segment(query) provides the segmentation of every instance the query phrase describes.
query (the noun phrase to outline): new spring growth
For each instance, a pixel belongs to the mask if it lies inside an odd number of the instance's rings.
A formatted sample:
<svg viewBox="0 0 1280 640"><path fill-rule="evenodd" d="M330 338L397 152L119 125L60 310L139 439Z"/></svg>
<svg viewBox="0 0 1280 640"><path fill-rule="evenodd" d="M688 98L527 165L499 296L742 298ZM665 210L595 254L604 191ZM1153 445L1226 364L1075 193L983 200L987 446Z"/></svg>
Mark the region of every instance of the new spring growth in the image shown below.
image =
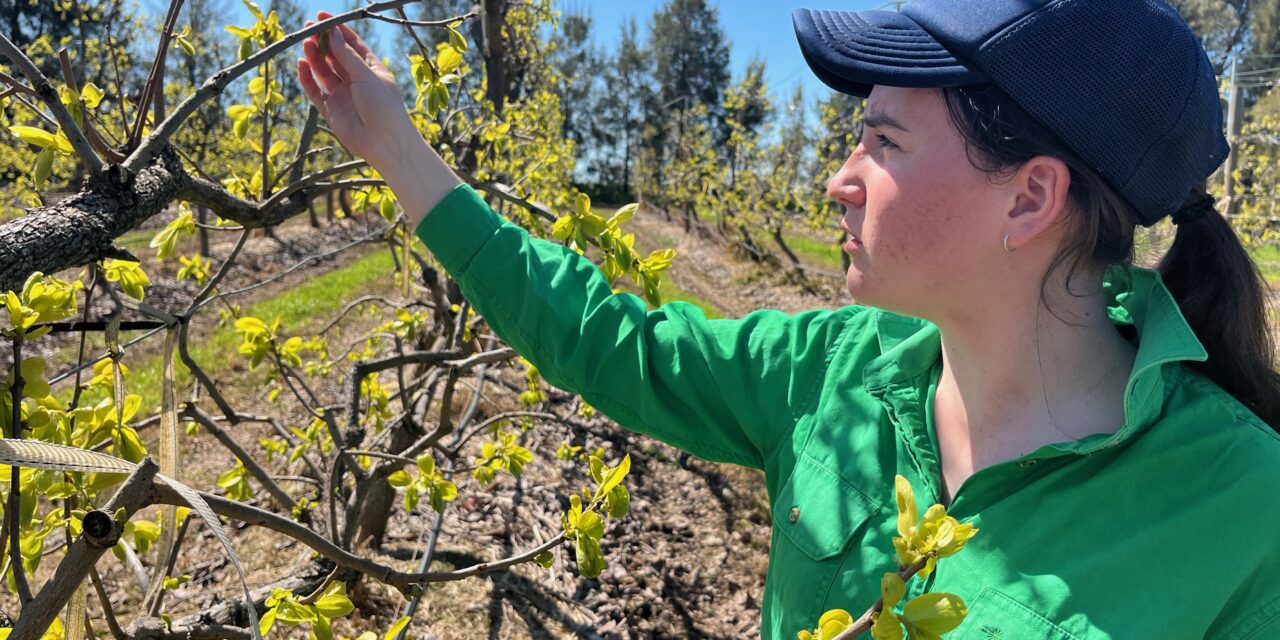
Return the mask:
<svg viewBox="0 0 1280 640"><path fill-rule="evenodd" d="M870 629L873 640L902 640L904 627L910 640L941 640L942 635L957 628L967 613L967 608L961 597L948 593L926 593L912 599L903 606L901 614L893 610L906 594L906 581L917 574L926 578L934 569L938 559L958 553L978 531L972 524L962 524L947 514L944 505L934 504L919 518L913 490L908 480L899 474L895 479L895 497L898 508L897 528L900 535L893 538L898 564L898 571L885 572L881 579L881 598L856 620L844 609L832 609L822 615L815 629L798 631L797 640L848 640Z"/></svg>

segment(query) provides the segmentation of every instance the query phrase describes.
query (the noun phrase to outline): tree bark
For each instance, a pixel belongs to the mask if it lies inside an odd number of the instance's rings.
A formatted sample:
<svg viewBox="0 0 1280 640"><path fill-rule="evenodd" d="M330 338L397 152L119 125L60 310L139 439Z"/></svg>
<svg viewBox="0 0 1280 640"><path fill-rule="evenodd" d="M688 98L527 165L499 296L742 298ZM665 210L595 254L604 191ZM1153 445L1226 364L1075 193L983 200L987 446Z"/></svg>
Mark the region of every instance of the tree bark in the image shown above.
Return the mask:
<svg viewBox="0 0 1280 640"><path fill-rule="evenodd" d="M483 0L483 9L482 20L484 35L483 50L487 83L487 98L494 107L496 115L501 116L504 104L509 92L509 71L503 45L501 32L507 12L507 0Z"/></svg>
<svg viewBox="0 0 1280 640"><path fill-rule="evenodd" d="M82 191L53 205L29 209L27 214L0 225L0 291L21 289L28 276L35 272L50 274L110 257L138 260L136 256L113 245L114 240L164 210L173 200L186 200L197 206L208 206L222 217L252 228L265 227L279 223L301 212L309 195L304 188L266 208L232 195L219 185L187 174L171 148L166 148L135 176L117 165L111 165Z"/></svg>

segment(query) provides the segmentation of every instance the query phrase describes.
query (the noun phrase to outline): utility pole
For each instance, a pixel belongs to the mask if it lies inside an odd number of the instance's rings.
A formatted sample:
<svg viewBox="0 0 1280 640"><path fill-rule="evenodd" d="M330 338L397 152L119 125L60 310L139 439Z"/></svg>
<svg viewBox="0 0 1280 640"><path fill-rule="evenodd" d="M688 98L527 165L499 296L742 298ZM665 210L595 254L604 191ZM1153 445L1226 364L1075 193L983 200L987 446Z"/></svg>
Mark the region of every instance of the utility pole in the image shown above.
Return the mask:
<svg viewBox="0 0 1280 640"><path fill-rule="evenodd" d="M1236 215L1238 204L1235 194L1234 173L1237 157L1237 141L1240 131L1240 124L1239 112L1242 99L1242 91L1238 84L1237 63L1234 59L1231 65L1231 77L1228 101L1227 130L1227 138L1230 150L1223 171L1223 183L1226 200L1226 213L1228 217Z"/></svg>

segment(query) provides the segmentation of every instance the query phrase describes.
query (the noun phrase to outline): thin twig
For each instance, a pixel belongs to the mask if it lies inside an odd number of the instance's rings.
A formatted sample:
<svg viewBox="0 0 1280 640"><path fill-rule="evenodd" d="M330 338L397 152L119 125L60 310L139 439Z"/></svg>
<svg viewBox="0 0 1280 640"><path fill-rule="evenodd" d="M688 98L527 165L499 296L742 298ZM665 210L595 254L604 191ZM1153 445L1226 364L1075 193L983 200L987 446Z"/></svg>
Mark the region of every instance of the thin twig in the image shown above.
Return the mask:
<svg viewBox="0 0 1280 640"><path fill-rule="evenodd" d="M89 571L89 575L98 597L106 619L107 623L112 635L115 640L127 640L128 636L120 626L118 621L114 613L110 600L95 566L90 566Z"/></svg>
<svg viewBox="0 0 1280 640"><path fill-rule="evenodd" d="M869 630L873 624L875 615L883 609L883 598L878 598L872 606L849 627L835 636L832 640L852 640L860 634ZM910 566L897 572L904 583L921 570L930 558L926 555Z"/></svg>
<svg viewBox="0 0 1280 640"><path fill-rule="evenodd" d="M24 611L27 605L33 598L24 568L20 542L20 517L9 518L10 567ZM22 393L25 381L21 371L21 349L24 338L19 334L13 338L13 382L11 387L12 425L12 437L16 439L24 438L21 416ZM20 513L21 495L21 468L15 464L11 469L11 485L9 495L9 502L6 515L10 512L16 514Z"/></svg>
<svg viewBox="0 0 1280 640"><path fill-rule="evenodd" d="M1 80L9 84L13 90L37 98L41 96L33 89L21 83L21 81L3 72L0 72L0 80Z"/></svg>
<svg viewBox="0 0 1280 640"><path fill-rule="evenodd" d="M413 20L405 18L395 18L370 12L368 12L363 17L395 24L408 26L431 27L438 27L447 26L460 21L465 21L479 14L473 12L457 17L445 20L424 21L420 20Z"/></svg>
<svg viewBox="0 0 1280 640"><path fill-rule="evenodd" d="M350 170L368 166L367 160L354 160L330 167L308 176L294 179L288 186L274 193L263 201L260 207L264 210L268 209L280 201L298 191L312 185L318 184L323 178Z"/></svg>
<svg viewBox="0 0 1280 640"><path fill-rule="evenodd" d="M247 471L268 491L279 506L287 510L291 511L297 507L297 503L248 452L214 421L211 416L196 405L187 402L182 411L182 415L196 422L209 432L240 461Z"/></svg>
<svg viewBox="0 0 1280 640"><path fill-rule="evenodd" d="M383 583L403 590L415 584L454 581L505 569L531 560L543 552L553 549L565 539L563 532L541 545L517 555L497 561L482 563L450 572L403 572L344 550L305 526L281 516L253 506L204 492L199 492L213 511L219 515L272 530L301 542L338 565L357 571ZM154 487L156 503L186 505L178 493L167 485L156 483Z"/></svg>

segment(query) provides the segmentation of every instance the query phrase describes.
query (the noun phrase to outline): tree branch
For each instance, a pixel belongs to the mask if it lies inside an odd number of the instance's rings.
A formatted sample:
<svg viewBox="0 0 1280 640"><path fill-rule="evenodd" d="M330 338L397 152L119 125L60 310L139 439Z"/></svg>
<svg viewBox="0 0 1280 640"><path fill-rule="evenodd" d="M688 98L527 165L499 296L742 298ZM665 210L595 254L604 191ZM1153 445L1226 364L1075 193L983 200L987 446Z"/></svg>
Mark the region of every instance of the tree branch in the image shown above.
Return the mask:
<svg viewBox="0 0 1280 640"><path fill-rule="evenodd" d="M403 591L416 584L454 581L505 569L520 563L531 561L534 557L557 546L565 539L563 532L544 543L521 554L497 561L479 564L449 572L403 572L344 550L310 529L296 522L256 507L218 496L199 492L213 511L219 515L272 530L299 541L340 566L354 570ZM156 502L164 504L186 505L176 491L164 484L153 484Z"/></svg>
<svg viewBox="0 0 1280 640"><path fill-rule="evenodd" d="M274 193L259 205L264 209L268 209L286 197L329 176L369 165L365 160L354 160L330 167L305 177L292 178L289 185ZM297 174L301 174L301 163L295 165Z"/></svg>
<svg viewBox="0 0 1280 640"><path fill-rule="evenodd" d="M148 456L136 468L104 508L104 517L111 530L104 535L92 535L91 526L86 523L85 533L72 544L50 579L31 602L24 606L11 635L11 640L34 640L41 637L75 590L86 578L89 570L103 553L117 540L124 525L109 515L124 507L127 517L151 503L154 486L152 482L159 468L158 462Z"/></svg>
<svg viewBox="0 0 1280 640"><path fill-rule="evenodd" d="M113 148L102 138L93 126L89 111L85 111L83 119L85 134L92 147L105 156L108 162L117 163L121 162L125 157ZM71 65L70 55L65 47L59 50L59 60L63 75L64 82L76 95L80 95L80 88Z"/></svg>
<svg viewBox="0 0 1280 640"><path fill-rule="evenodd" d="M246 469L271 495L276 502L283 508L291 511L297 507L297 503L239 444L217 424L210 415L194 404L186 403L183 409L183 415L195 421L208 431L242 463Z"/></svg>
<svg viewBox="0 0 1280 640"><path fill-rule="evenodd" d="M39 97L49 108L70 142L85 168L92 177L103 172L103 163L92 148L89 142L69 111L61 102L59 94L53 87L50 81L21 50L10 41L4 34L0 31L0 53L9 58L28 80Z"/></svg>

